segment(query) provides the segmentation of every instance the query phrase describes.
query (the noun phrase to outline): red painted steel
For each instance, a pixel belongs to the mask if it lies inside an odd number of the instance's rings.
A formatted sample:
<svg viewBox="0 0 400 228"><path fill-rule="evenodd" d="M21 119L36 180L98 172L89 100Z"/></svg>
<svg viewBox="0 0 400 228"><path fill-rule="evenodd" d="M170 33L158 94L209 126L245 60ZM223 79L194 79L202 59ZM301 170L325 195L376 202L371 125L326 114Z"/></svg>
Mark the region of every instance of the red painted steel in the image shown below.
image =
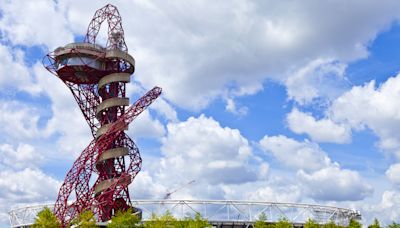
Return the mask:
<svg viewBox="0 0 400 228"><path fill-rule="evenodd" d="M69 44L64 47L59 48L45 56L43 63L46 68L62 80L71 91L91 130L93 139L76 160L65 178L64 182L60 188L54 211L64 226L68 225L71 220L84 210L92 210L99 221L107 221L118 210L125 210L132 207L128 190L128 186L133 180L141 168L141 159L139 151L135 143L124 132L130 123L161 94L161 88L155 87L138 100L129 108L125 110L125 103L116 103L100 109L103 102L111 103L109 99L124 100L126 95L126 81L112 80L99 88L98 83L104 77L114 77L114 74L128 75L134 72L134 59L127 54L128 49L124 40L124 34L119 13L115 6L108 4L96 12L88 27L84 43ZM96 45L96 39L101 25L106 20L108 24L108 39L106 49ZM99 160L104 151L121 149L128 150L128 155L117 155ZM118 55L106 55L109 53L127 53ZM68 201L73 202L69 206Z"/></svg>
<svg viewBox="0 0 400 228"><path fill-rule="evenodd" d="M85 37L84 42L96 44L96 38L100 29L101 24L107 19L108 25L108 36L109 38L107 42L107 48L114 49L119 49L127 52L128 50L127 46L124 40L124 31L122 25L120 16L118 10L115 6L109 4L104 7L96 11L94 16L88 27L86 36Z"/></svg>
<svg viewBox="0 0 400 228"><path fill-rule="evenodd" d="M155 87L131 106L124 115L123 115L115 122L111 126L108 131L97 139L92 141L75 161L72 168L68 173L63 184L60 189L58 198L55 207L55 214L66 224L80 212L85 209L94 208L97 215L102 215L103 208L108 206L110 199L112 202L114 196L121 192L123 188L116 189L119 186L126 186L132 181L134 177L140 170L141 157L137 155L138 150L134 142L123 133L123 129L127 126L147 107L161 94L161 88ZM94 188L96 184L89 189L89 181L93 171L96 171L95 164L98 159L107 147L120 136L125 137L129 145L130 151L131 162L128 167L127 172L121 173L120 181L112 185L108 191L99 196L94 195ZM76 200L71 206L67 204L70 196L75 190ZM96 183L100 180L98 179Z"/></svg>

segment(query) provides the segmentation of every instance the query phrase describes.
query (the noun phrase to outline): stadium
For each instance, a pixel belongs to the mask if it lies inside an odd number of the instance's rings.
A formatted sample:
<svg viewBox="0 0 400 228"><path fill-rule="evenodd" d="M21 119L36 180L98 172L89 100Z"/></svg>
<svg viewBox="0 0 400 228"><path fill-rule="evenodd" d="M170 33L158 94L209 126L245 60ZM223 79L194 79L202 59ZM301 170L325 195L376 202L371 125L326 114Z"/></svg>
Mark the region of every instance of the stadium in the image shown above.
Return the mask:
<svg viewBox="0 0 400 228"><path fill-rule="evenodd" d="M354 210L336 207L317 205L288 203L249 201L210 200L132 200L133 206L142 210L142 220L147 221L153 213L158 214L163 214L168 210L178 219L190 216L192 217L197 213L207 220L215 227L232 227L239 228L252 227L260 214L264 213L267 217L269 222L276 222L281 218L286 218L292 223L294 227L302 227L308 219L312 219L320 224L325 224L332 221L339 225L347 226L350 219L360 220L361 216L360 212ZM16 228L28 227L34 223L37 213L45 207L54 208L54 203L33 205L16 208L9 212L11 227ZM99 225L105 225L108 223L99 223Z"/></svg>

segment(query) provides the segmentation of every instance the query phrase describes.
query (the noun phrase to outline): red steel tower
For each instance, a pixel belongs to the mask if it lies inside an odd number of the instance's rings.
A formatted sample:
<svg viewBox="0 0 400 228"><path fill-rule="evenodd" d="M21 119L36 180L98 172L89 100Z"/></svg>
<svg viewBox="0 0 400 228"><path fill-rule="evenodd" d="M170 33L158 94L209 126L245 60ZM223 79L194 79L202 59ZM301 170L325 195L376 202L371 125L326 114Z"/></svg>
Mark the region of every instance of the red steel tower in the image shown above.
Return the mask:
<svg viewBox="0 0 400 228"><path fill-rule="evenodd" d="M134 58L128 53L128 49L124 39L124 34L119 13L115 6L108 4L96 12L88 27L84 42L70 44L59 48L45 56L43 62L45 67L63 81L71 91L81 110L91 130L93 137L92 141L76 160L60 188L54 211L64 227L83 210L92 210L99 221L107 221L118 210L125 210L132 207L129 194L128 187L141 168L141 159L138 149L135 144L124 132L128 127L129 123L156 99L161 94L161 88L155 87L128 108L129 100L126 96L126 83L130 83L130 77L135 68ZM106 48L95 43L101 25L106 20L108 24L108 38ZM74 202L68 205L68 200Z"/></svg>

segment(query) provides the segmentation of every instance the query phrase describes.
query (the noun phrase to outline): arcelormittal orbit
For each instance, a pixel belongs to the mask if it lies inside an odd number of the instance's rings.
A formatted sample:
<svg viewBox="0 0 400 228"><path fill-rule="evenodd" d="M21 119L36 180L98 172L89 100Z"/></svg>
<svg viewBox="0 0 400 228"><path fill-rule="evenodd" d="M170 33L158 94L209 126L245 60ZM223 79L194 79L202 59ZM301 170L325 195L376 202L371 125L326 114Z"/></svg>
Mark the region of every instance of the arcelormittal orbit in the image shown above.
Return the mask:
<svg viewBox="0 0 400 228"><path fill-rule="evenodd" d="M132 207L128 190L128 186L133 180L141 168L141 159L138 149L135 144L124 132L132 121L161 94L161 88L155 87L129 107L129 100L126 96L126 83L130 83L130 77L135 68L134 58L128 53L128 49L124 39L124 34L119 13L115 6L109 4L95 12L94 16L88 27L84 42L67 44L46 55L43 61L45 67L64 82L71 91L81 110L92 132L93 139L74 162L61 187L55 205L54 212L65 227L71 220L84 210L92 210L99 221L107 221L118 210L126 210ZM108 37L106 47L102 47L95 42L101 25L105 20L108 25Z"/></svg>

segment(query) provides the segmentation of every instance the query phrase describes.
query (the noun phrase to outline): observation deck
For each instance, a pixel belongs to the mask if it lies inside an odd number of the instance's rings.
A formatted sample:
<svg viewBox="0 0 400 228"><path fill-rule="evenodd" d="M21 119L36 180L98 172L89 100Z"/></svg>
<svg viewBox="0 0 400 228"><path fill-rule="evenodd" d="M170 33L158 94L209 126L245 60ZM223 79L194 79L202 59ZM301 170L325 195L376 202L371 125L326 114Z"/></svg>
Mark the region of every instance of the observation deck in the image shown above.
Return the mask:
<svg viewBox="0 0 400 228"><path fill-rule="evenodd" d="M85 43L70 43L63 47L59 47L50 55L51 59L50 60L52 67L51 71L57 75L62 80L77 84L96 84L105 76L117 72L121 73L116 69L121 69L121 65L123 65L124 73L131 74L134 72L135 62L134 58L126 52L119 50L108 50L97 44Z"/></svg>

